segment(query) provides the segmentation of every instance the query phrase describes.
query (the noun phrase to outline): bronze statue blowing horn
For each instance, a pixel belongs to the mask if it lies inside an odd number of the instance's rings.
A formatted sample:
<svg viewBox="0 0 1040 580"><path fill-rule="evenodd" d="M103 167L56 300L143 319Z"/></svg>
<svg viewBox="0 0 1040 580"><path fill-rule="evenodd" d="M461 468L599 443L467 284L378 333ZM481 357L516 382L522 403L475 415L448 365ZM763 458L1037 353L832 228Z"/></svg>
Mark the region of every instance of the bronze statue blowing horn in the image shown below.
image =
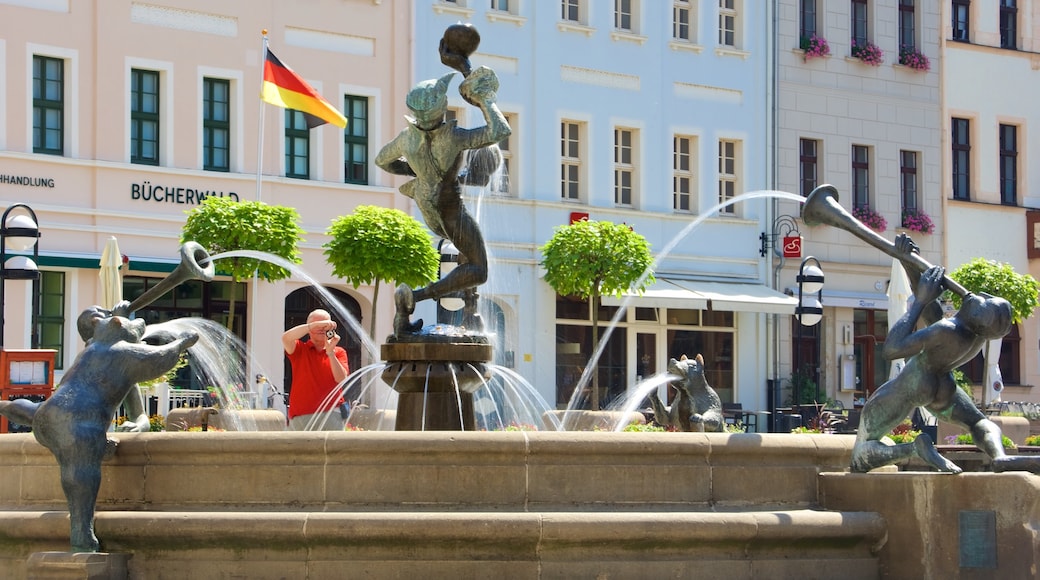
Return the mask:
<svg viewBox="0 0 1040 580"><path fill-rule="evenodd" d="M133 301L129 307L129 312L134 312L152 303L174 287L188 280L200 280L206 282L211 281L215 274L214 266L209 254L201 245L195 242L190 241L183 244L180 249L181 263L164 279ZM205 267L201 266L200 262L206 263Z"/></svg>
<svg viewBox="0 0 1040 580"><path fill-rule="evenodd" d="M897 259L905 259L923 271L933 266L916 253L906 256L896 253L895 244L882 237L845 210L838 201L838 191L831 185L821 185L812 191L804 203L801 215L803 222L809 226L824 224L845 230L886 254ZM950 291L962 297L969 293L967 289L944 274L943 285Z"/></svg>

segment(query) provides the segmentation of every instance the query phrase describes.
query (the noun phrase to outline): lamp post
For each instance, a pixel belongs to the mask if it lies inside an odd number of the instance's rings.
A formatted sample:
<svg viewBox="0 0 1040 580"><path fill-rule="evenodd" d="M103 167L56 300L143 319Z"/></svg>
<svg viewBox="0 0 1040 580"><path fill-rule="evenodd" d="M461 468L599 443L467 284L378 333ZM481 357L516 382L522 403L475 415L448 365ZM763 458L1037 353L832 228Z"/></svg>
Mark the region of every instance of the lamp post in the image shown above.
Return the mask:
<svg viewBox="0 0 1040 580"><path fill-rule="evenodd" d="M40 235L36 215L28 205L19 202L7 208L0 218L0 270L0 349L3 345L5 313L4 309L6 280L32 280L31 348L35 349L39 347L39 336L36 326L37 313L39 308L39 286L40 273L37 267L38 255L38 239ZM23 255L16 255L9 257L9 249L23 252L32 249L32 259Z"/></svg>
<svg viewBox="0 0 1040 580"><path fill-rule="evenodd" d="M796 335L798 343L795 347L795 371L800 373L802 364L800 353L804 327L817 325L822 319L823 310L822 301L822 291L825 278L819 260L809 255L801 262L796 280L798 284L798 299L799 303L795 310L798 322ZM820 332L817 330L815 343L816 353L816 363L812 375L815 386L814 400L818 401L820 393ZM794 399L796 404L800 404L801 396L801 384L796 381L794 387Z"/></svg>

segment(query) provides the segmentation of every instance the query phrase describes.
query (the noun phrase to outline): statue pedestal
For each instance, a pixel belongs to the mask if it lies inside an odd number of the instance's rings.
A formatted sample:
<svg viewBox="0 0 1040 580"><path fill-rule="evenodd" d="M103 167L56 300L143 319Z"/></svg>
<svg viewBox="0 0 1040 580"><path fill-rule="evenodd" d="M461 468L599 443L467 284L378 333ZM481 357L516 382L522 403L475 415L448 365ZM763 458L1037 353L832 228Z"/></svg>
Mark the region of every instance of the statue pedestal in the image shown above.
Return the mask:
<svg viewBox="0 0 1040 580"><path fill-rule="evenodd" d="M27 562L27 579L34 580L126 580L128 576L128 562L131 555L126 553L79 553L50 551L52 552L35 552L30 555Z"/></svg>
<svg viewBox="0 0 1040 580"><path fill-rule="evenodd" d="M492 358L491 346L484 337L466 337L473 342L452 342L458 338L432 335L421 335L404 342L387 343L381 346L381 355L387 366L382 375L383 380L400 394L395 426L396 431L475 430L473 395L491 377L486 365Z"/></svg>

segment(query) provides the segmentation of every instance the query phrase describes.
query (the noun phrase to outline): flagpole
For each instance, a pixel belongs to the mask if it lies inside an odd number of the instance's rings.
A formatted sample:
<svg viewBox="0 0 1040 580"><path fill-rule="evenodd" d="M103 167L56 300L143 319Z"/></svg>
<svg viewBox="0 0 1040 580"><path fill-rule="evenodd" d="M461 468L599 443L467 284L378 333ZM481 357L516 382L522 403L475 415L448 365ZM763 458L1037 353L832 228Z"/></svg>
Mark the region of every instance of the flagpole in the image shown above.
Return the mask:
<svg viewBox="0 0 1040 580"><path fill-rule="evenodd" d="M264 72L266 66L268 47L267 29L262 29L262 45L260 66L261 70L260 79L260 91L258 95L259 112L258 131L256 194L255 196L257 201L261 201L262 193L262 174L264 131L265 110L263 98Z"/></svg>
<svg viewBox="0 0 1040 580"><path fill-rule="evenodd" d="M268 46L267 29L262 29L262 45L260 65L260 92L258 93L259 119L258 123L256 191L255 196L257 202L261 201L262 193L262 177L265 112L266 108L263 98L264 73L266 66ZM256 316L259 285L258 280L258 271L255 270L252 277L252 300L250 306L250 334L256 333L255 320ZM267 400L266 393L260 391L260 385L254 384L248 389L256 392L256 406L262 409L267 409ZM247 381L251 381L251 377L255 376L255 369L251 369L247 377Z"/></svg>

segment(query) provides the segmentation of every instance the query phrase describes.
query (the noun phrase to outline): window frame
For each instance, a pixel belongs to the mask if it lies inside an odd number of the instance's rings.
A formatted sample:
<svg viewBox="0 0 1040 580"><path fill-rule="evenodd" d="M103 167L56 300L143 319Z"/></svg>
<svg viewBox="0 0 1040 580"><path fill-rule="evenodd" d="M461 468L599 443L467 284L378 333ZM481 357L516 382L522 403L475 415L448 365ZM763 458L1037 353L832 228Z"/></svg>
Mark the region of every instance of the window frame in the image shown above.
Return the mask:
<svg viewBox="0 0 1040 580"><path fill-rule="evenodd" d="M614 28L616 30L628 33L637 33L636 26L638 5L636 0L614 0Z"/></svg>
<svg viewBox="0 0 1040 580"><path fill-rule="evenodd" d="M290 109L284 109L284 113L285 177L297 179L310 179L310 163L311 159L310 150L310 136L305 117L303 112ZM302 158L306 173L299 173L294 171L297 161ZM304 153L300 154L296 153L297 148L293 145L303 143Z"/></svg>
<svg viewBox="0 0 1040 580"><path fill-rule="evenodd" d="M157 166L161 164L161 149L162 127L161 123L162 97L162 71L140 68L131 68L131 78L130 145L131 152L130 163L135 164ZM154 94L148 92L141 86L146 77L154 79ZM146 139L142 136L144 127L154 126L154 139ZM148 95L154 97L154 110L145 110ZM144 151L146 143L153 143L154 149L154 155L146 155Z"/></svg>
<svg viewBox="0 0 1040 580"><path fill-rule="evenodd" d="M817 0L799 0L799 31L800 39L808 40L814 35L818 35L818 21Z"/></svg>
<svg viewBox="0 0 1040 580"><path fill-rule="evenodd" d="M999 18L1000 48L1006 49L1017 50L1017 40L1018 28L1017 24L1018 14L1016 0L999 0Z"/></svg>
<svg viewBox="0 0 1040 580"><path fill-rule="evenodd" d="M631 208L636 206L635 196L637 176L638 130L628 127L614 127L614 204L619 207Z"/></svg>
<svg viewBox="0 0 1040 580"><path fill-rule="evenodd" d="M582 25L586 24L585 6L583 0L561 0L561 21L574 24Z"/></svg>
<svg viewBox="0 0 1040 580"><path fill-rule="evenodd" d="M915 0L898 0L898 38L900 47L908 49L917 49L917 16Z"/></svg>
<svg viewBox="0 0 1040 580"><path fill-rule="evenodd" d="M740 160L741 149L739 140L733 139L718 139L718 203L729 201L738 196L741 169ZM730 204L720 209L720 214L736 215L735 204ZM725 151L728 146L731 150ZM728 163L732 167L726 167Z"/></svg>
<svg viewBox="0 0 1040 580"><path fill-rule="evenodd" d="M66 335L67 289L68 276L64 270L41 270L39 286L40 297L37 321L39 328L39 349L56 349L55 370L63 370L66 348ZM49 341L50 336L57 337L57 341ZM52 306L57 310L52 313Z"/></svg>
<svg viewBox="0 0 1040 580"><path fill-rule="evenodd" d="M673 210L686 213L694 213L697 209L695 203L697 199L696 192L697 188L696 173L697 147L697 138L691 135L675 134L673 138ZM679 148L680 143L685 143L687 148L684 153ZM686 181L687 189L684 193L679 186ZM681 166L684 159L686 163L686 167Z"/></svg>
<svg viewBox="0 0 1040 580"><path fill-rule="evenodd" d="M971 120L966 118L952 117L951 122L951 191L953 199L967 201L971 199Z"/></svg>
<svg viewBox="0 0 1040 580"><path fill-rule="evenodd" d="M1018 126L1001 122L998 126L1000 199L1002 205L1018 206Z"/></svg>
<svg viewBox="0 0 1040 580"><path fill-rule="evenodd" d="M575 120L562 119L561 126L560 154L561 158L561 187L560 191L561 199L565 201L581 201L583 184L583 164L582 157L584 153L584 142L583 138L584 124Z"/></svg>
<svg viewBox="0 0 1040 580"><path fill-rule="evenodd" d="M952 0L951 7L951 40L962 42L970 42L971 24L971 4L970 0Z"/></svg>
<svg viewBox="0 0 1040 580"><path fill-rule="evenodd" d="M672 21L672 41L691 43L693 42L694 14L694 6L692 0L673 0ZM682 22L681 15L685 15L685 22Z"/></svg>
<svg viewBox="0 0 1040 580"><path fill-rule="evenodd" d="M718 0L718 44L723 47L734 49L738 47L739 38L738 34L739 18L739 13L737 5L737 0Z"/></svg>
<svg viewBox="0 0 1040 580"><path fill-rule="evenodd" d="M870 41L870 31L869 4L867 0L850 0L850 37L853 46L866 46Z"/></svg>
<svg viewBox="0 0 1040 580"><path fill-rule="evenodd" d="M800 138L799 143L799 182L800 192L803 197L807 197L819 184L819 159L820 139ZM807 153L806 149L808 144L812 144L812 151ZM811 167L812 177L807 177L806 172Z"/></svg>
<svg viewBox="0 0 1040 580"><path fill-rule="evenodd" d="M850 156L850 163L852 183L853 209L871 209L870 182L870 146L853 144Z"/></svg>
<svg viewBox="0 0 1040 580"><path fill-rule="evenodd" d="M33 90L32 103L33 153L64 156L65 144L65 94L66 90L65 73L65 59L56 57L34 54L32 58L32 84ZM45 87L54 82L58 83L59 100L46 98L49 93ZM57 79L51 79L46 73L48 64L58 64ZM46 137L56 131L58 144L51 148L46 145L50 140ZM53 127L47 122L53 118L59 126ZM58 113L53 116L46 113Z"/></svg>
<svg viewBox="0 0 1040 580"><path fill-rule="evenodd" d="M231 81L227 79L221 79L213 77L203 77L203 169L209 171L230 172L231 148ZM214 90L215 86L224 86L225 99L221 104L214 98ZM214 162L215 152L224 149L225 161L224 165ZM214 145L214 137L223 133L225 146L221 147ZM216 118L217 103L224 105L224 118Z"/></svg>
<svg viewBox="0 0 1040 580"><path fill-rule="evenodd" d="M918 171L919 165L918 152L907 150L899 150L900 176L900 184L901 208L903 211L920 209L919 198L919 178Z"/></svg>
<svg viewBox="0 0 1040 580"><path fill-rule="evenodd" d="M365 96L344 94L344 114L347 120L347 127L343 130L344 148L344 183L359 185L369 185L369 163L370 159L369 138L370 98ZM355 152L360 152L361 159L355 158ZM365 110L360 112L355 109L360 106ZM360 171L360 178L356 175Z"/></svg>
<svg viewBox="0 0 1040 580"><path fill-rule="evenodd" d="M515 186L515 178L514 173L515 169L514 138L517 134L517 129L516 114L503 112L503 115L507 123L512 129L511 134L498 142L499 151L502 159L501 164L501 173L499 179L491 181L491 191L496 194L509 197L513 195L513 190Z"/></svg>

